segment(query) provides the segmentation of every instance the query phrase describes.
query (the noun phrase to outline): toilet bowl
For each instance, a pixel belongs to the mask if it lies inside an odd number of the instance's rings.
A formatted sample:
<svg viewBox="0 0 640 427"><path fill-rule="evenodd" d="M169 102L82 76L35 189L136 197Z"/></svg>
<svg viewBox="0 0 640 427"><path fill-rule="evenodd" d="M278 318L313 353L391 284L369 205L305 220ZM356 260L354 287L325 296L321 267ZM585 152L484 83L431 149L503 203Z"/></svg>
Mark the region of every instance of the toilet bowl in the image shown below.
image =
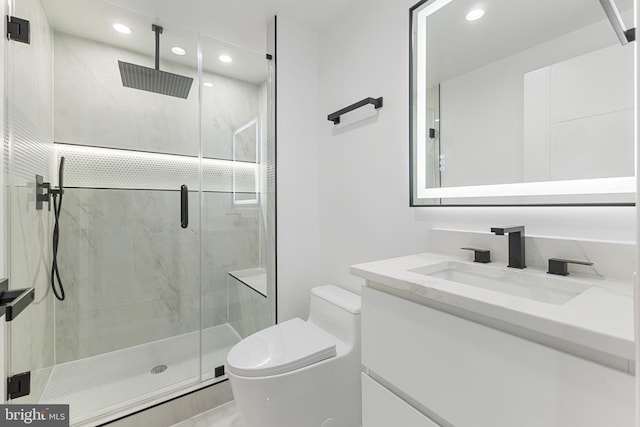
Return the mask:
<svg viewBox="0 0 640 427"><path fill-rule="evenodd" d="M361 302L359 296L332 285L312 288L310 300L310 314L307 321L297 318L270 327L245 338L231 349L227 357L228 374L234 397L246 427L357 427L361 425L360 346L360 320Z"/></svg>

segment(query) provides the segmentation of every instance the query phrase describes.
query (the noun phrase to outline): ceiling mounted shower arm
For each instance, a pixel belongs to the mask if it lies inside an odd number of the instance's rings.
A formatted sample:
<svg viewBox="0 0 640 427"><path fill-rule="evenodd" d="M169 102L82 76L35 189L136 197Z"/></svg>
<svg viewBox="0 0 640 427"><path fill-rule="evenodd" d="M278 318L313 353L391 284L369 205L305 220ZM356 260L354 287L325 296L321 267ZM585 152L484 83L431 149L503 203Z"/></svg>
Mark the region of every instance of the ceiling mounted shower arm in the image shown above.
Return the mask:
<svg viewBox="0 0 640 427"><path fill-rule="evenodd" d="M615 32L622 45L625 45L630 42L635 41L635 28L625 29L625 26L621 16L615 4L614 0L599 0L601 5Z"/></svg>
<svg viewBox="0 0 640 427"><path fill-rule="evenodd" d="M158 70L160 69L160 36L163 32L163 27L153 24L152 25L152 29L155 33L155 69Z"/></svg>

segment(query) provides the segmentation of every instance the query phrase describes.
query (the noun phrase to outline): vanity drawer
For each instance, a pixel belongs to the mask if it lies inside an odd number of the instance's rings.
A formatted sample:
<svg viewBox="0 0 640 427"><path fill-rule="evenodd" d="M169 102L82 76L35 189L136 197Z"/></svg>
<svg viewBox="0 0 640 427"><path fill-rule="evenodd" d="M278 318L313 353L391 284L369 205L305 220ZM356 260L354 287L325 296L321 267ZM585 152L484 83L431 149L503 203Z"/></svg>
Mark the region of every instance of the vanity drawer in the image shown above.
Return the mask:
<svg viewBox="0 0 640 427"><path fill-rule="evenodd" d="M363 427L387 427L391 426L414 427L439 427L438 425L394 394L363 373L362 378L363 420Z"/></svg>
<svg viewBox="0 0 640 427"><path fill-rule="evenodd" d="M486 427L507 426L530 427L598 427L610 425L618 427L633 426L634 416L634 377L630 375L422 305L369 288L362 290L362 359L366 367L445 421L457 427Z"/></svg>

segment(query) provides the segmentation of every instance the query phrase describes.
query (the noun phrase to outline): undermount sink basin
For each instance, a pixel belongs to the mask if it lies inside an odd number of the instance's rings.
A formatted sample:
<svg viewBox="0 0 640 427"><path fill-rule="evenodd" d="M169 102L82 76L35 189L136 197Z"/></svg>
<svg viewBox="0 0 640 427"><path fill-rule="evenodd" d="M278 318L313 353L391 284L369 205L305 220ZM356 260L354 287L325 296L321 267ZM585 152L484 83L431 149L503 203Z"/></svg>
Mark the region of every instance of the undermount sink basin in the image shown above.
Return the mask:
<svg viewBox="0 0 640 427"><path fill-rule="evenodd" d="M460 262L451 261L409 270L411 272L466 285L498 292L508 295L530 299L546 303L560 305L568 302L589 288L589 286L570 279L532 273L528 273L524 270L514 270Z"/></svg>

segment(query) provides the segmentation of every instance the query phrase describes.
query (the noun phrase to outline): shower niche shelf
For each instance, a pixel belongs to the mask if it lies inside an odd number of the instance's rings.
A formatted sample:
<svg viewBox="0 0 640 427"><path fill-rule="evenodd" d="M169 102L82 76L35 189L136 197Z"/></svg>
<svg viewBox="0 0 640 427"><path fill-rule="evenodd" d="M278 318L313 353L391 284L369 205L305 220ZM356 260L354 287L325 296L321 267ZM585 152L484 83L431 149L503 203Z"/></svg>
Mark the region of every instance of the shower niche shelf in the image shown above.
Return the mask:
<svg viewBox="0 0 640 427"><path fill-rule="evenodd" d="M0 314L2 314L2 310L4 310L5 317L5 321L9 322L16 318L19 314L33 302L35 297L35 292L33 287L13 290L9 290L9 283L8 279L0 279Z"/></svg>
<svg viewBox="0 0 640 427"><path fill-rule="evenodd" d="M228 274L239 282L245 285L266 298L267 296L267 274L265 269L261 268L253 268L249 269L228 272Z"/></svg>

